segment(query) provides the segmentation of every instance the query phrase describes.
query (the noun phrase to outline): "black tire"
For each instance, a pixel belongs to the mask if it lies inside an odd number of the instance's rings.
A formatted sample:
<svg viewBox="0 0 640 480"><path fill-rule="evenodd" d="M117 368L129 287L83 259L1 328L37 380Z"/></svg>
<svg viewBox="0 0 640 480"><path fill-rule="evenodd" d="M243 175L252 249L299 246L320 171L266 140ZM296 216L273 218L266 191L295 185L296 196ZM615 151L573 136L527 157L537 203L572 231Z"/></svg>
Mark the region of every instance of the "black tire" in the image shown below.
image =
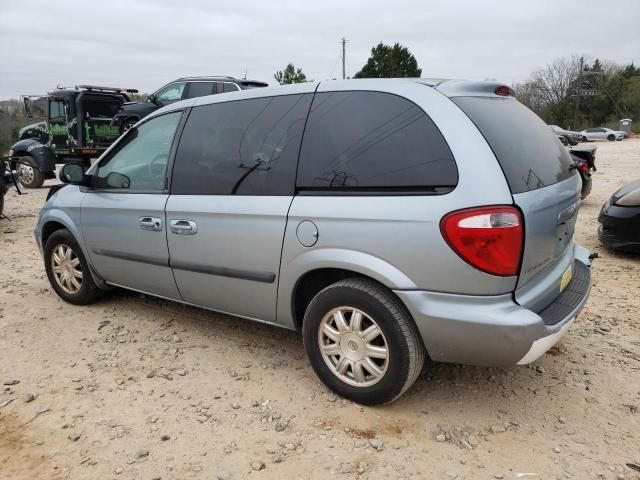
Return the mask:
<svg viewBox="0 0 640 480"><path fill-rule="evenodd" d="M615 141L615 136L613 134L609 134L611 135L608 135L607 139L610 141Z"/></svg>
<svg viewBox="0 0 640 480"><path fill-rule="evenodd" d="M135 118L129 118L122 122L121 126L120 127L120 133L122 134L129 130L132 126L136 124L139 120Z"/></svg>
<svg viewBox="0 0 640 480"><path fill-rule="evenodd" d="M54 290L64 301L77 305L86 305L94 302L103 295L103 291L98 288L93 280L87 261L81 249L72 234L66 229L61 229L54 232L47 240L44 247L44 259L46 272L51 285ZM59 281L53 270L52 259L54 252L61 246L70 248L74 257L70 256L69 260L77 258L79 261L79 266L82 276L80 283L80 288L75 292L65 291L65 287L61 285L62 281Z"/></svg>
<svg viewBox="0 0 640 480"><path fill-rule="evenodd" d="M43 172L40 171L35 161L30 157L22 157L20 160L25 164L18 163L17 166L22 173L19 179L20 184L27 188L38 188L42 186L45 180L45 176Z"/></svg>
<svg viewBox="0 0 640 480"><path fill-rule="evenodd" d="M409 313L399 300L386 288L374 281L362 278L353 278L340 281L325 288L316 295L307 307L303 322L303 337L305 349L312 367L322 382L329 388L341 396L363 405L377 405L391 402L400 396L415 382L424 365L426 353L419 333ZM382 332L381 338L388 351L388 360L378 360L386 365L386 369L376 382L370 385L359 386L350 384L342 379L330 368L321 351L320 342L320 329L325 318L332 318L329 314L340 307L359 310L363 315L363 328L368 317L376 324ZM343 354L333 357L338 365ZM355 380L354 366L350 366L352 376ZM343 344L351 346L352 341ZM351 317L349 327L353 326Z"/></svg>
<svg viewBox="0 0 640 480"><path fill-rule="evenodd" d="M588 140L586 136L583 136L582 139L583 142L588 142Z"/></svg>
<svg viewBox="0 0 640 480"><path fill-rule="evenodd" d="M0 218L1 218L3 214L4 204L4 197L5 193L3 189L4 188L0 186Z"/></svg>

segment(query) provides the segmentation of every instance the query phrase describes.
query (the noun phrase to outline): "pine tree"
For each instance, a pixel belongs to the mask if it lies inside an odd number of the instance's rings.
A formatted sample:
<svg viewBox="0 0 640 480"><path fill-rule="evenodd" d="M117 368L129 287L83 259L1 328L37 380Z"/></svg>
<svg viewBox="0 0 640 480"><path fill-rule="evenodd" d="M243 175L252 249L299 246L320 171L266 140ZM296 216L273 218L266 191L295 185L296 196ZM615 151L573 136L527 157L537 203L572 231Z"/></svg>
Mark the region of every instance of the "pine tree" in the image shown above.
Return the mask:
<svg viewBox="0 0 640 480"><path fill-rule="evenodd" d="M303 83L307 81L306 76L299 67L297 70L292 63L289 63L284 70L276 72L274 75L275 80L281 85L297 83Z"/></svg>
<svg viewBox="0 0 640 480"><path fill-rule="evenodd" d="M397 43L392 46L386 45L381 42L371 50L371 55L365 65L359 72L355 74L354 78L387 78L410 77L420 77L422 72L418 65L414 56L409 52L408 48L404 47Z"/></svg>

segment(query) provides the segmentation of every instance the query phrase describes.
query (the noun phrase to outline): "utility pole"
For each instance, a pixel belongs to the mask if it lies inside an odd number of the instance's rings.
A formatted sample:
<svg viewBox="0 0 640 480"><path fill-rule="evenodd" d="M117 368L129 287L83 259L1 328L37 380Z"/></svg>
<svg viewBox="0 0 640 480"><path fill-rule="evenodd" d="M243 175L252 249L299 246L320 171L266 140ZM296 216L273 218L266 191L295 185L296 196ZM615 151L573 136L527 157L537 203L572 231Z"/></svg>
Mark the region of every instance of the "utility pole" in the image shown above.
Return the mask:
<svg viewBox="0 0 640 480"><path fill-rule="evenodd" d="M346 46L347 41L345 37L344 36L341 40L342 46L342 79L346 79L346 71L345 66L346 60L345 56Z"/></svg>
<svg viewBox="0 0 640 480"><path fill-rule="evenodd" d="M577 85L576 98L576 102L574 114L574 124L571 128L577 129L577 116L578 116L580 100L582 92L582 74L584 66L584 59L582 56L580 59L580 68L578 74Z"/></svg>

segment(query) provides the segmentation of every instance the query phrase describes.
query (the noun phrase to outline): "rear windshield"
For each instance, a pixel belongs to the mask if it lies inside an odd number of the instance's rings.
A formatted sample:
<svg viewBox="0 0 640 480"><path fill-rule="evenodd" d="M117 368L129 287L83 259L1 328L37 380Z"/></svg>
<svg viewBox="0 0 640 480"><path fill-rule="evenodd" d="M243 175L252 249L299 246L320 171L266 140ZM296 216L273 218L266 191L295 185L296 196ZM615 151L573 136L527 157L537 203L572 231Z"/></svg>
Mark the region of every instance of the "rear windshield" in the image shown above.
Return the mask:
<svg viewBox="0 0 640 480"><path fill-rule="evenodd" d="M482 133L492 149L498 160L513 194L534 190L560 182L569 178L576 173L570 167L572 161L567 151L556 138L549 128L537 115L517 101L511 98L471 97L456 97L452 99L470 118Z"/></svg>

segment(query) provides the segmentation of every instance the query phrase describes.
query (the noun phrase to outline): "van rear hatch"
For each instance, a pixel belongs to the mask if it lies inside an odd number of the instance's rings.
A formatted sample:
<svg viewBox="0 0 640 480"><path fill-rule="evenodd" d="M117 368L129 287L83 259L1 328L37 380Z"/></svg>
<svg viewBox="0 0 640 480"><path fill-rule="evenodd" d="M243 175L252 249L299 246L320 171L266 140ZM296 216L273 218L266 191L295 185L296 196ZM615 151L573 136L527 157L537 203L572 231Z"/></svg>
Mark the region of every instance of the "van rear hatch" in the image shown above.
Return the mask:
<svg viewBox="0 0 640 480"><path fill-rule="evenodd" d="M535 114L512 97L486 96L463 96L451 98L471 119L483 135L492 149L503 171L512 194L514 204L520 208L523 214L525 226L525 237L522 262L515 293L516 302L538 313L556 299L569 280L574 261L574 244L572 240L580 201L581 180L576 170L571 168L573 163L567 151L555 137L546 124Z"/></svg>

